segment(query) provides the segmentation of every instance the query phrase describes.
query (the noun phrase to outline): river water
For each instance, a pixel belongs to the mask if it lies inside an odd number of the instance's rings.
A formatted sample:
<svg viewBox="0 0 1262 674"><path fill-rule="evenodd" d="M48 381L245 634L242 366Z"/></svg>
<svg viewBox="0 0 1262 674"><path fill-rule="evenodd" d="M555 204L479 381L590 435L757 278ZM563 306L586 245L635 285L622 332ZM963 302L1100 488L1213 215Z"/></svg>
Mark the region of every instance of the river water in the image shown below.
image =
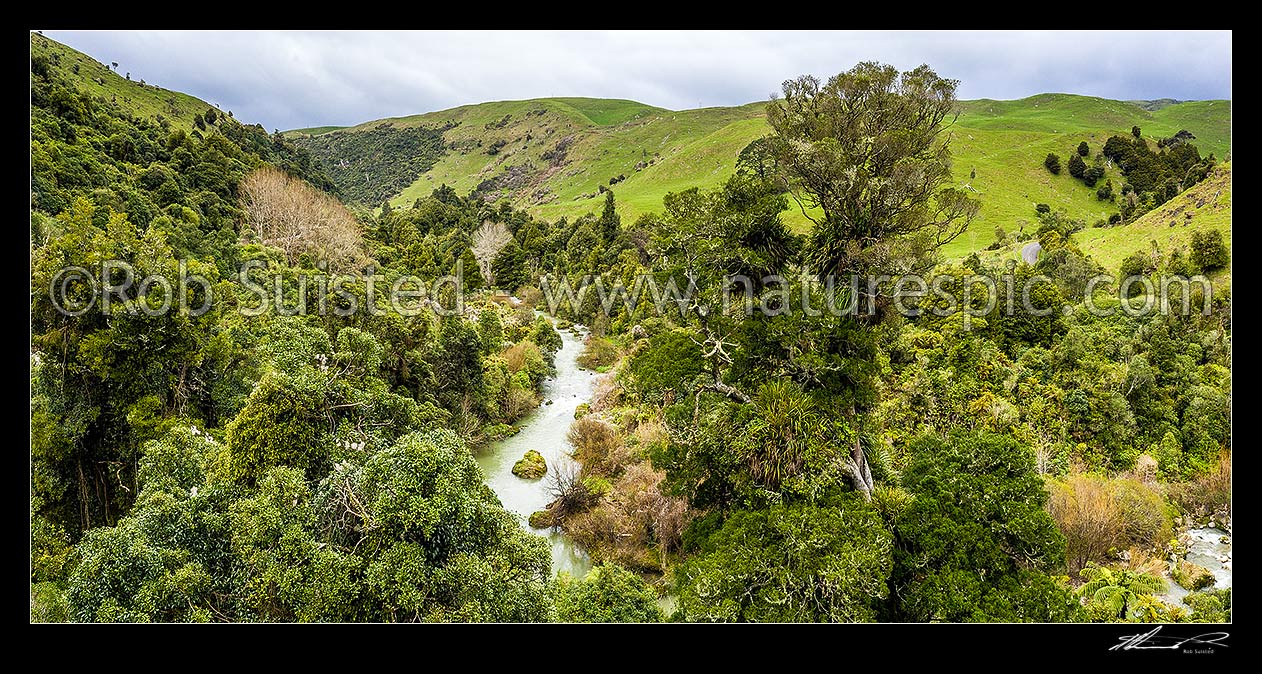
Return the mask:
<svg viewBox="0 0 1262 674"><path fill-rule="evenodd" d="M556 375L544 383L542 390L544 404L519 422L520 431L514 436L486 445L475 453L486 482L496 493L505 507L517 516L523 527L548 539L551 545L553 574L563 571L582 578L592 566L589 556L560 529L531 529L526 520L532 512L543 509L552 499L548 492L549 476L560 466L575 464L566 436L578 404L590 401L598 374L578 367L576 360L583 348L584 335L576 336L568 330L558 330L564 344L555 357ZM539 480L524 480L512 474L512 465L531 449L539 451L546 460L549 475Z"/></svg>
<svg viewBox="0 0 1262 674"><path fill-rule="evenodd" d="M1232 587L1231 552L1231 539L1227 532L1216 528L1196 528L1188 531L1188 549L1187 560L1205 568L1215 577L1214 589L1223 589ZM1161 598L1171 604L1181 607L1183 598L1190 592L1177 584L1167 575L1167 591Z"/></svg>

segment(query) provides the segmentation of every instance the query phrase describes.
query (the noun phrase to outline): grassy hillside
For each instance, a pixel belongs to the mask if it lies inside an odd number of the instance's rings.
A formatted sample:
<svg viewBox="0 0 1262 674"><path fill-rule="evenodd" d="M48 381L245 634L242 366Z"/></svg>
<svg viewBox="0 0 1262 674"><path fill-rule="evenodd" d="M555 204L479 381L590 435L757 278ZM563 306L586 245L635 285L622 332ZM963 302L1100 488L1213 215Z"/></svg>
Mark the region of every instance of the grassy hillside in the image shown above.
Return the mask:
<svg viewBox="0 0 1262 674"><path fill-rule="evenodd" d="M736 155L749 142L767 132L763 102L736 107L670 111L625 100L559 98L485 103L421 115L370 122L345 130L352 133L381 128L382 123L401 128L454 126L445 132L446 155L390 200L393 205L406 205L445 183L465 194L481 186L486 199L506 198L544 218L574 217L600 208L599 186L613 188L625 222L658 208L666 192L718 185L733 172ZM992 243L997 225L1013 231L1033 221L1034 205L1043 202L1092 223L1117 211L1113 204L1096 200L1094 191L1065 173L1053 177L1042 167L1042 159L1051 151L1066 159L1082 140L1098 153L1108 137L1140 126L1145 136L1155 140L1185 128L1195 134L1201 151L1225 158L1230 150L1231 105L1229 101L1164 103L1151 111L1134 103L1066 94L1046 94L1014 101L977 100L960 102L960 115L951 131L957 182L974 190L984 207L968 231L944 250L947 257L958 258ZM785 219L798 231L808 230L809 222L795 209ZM288 132L298 140L330 130L319 128ZM1121 177L1113 169L1108 176L1120 187ZM621 176L626 178L611 186L609 180Z"/></svg>
<svg viewBox="0 0 1262 674"><path fill-rule="evenodd" d="M137 73L131 80L127 79L126 64L119 64L119 75L107 64L102 64L89 56L36 33L30 33L31 58L43 57L79 78L83 89L93 95L116 103L135 117L170 120L173 126L187 130L192 129L194 116L215 107L209 103L187 94L166 89L150 83L142 83Z"/></svg>
<svg viewBox="0 0 1262 674"><path fill-rule="evenodd" d="M1150 251L1154 243L1163 254L1181 246L1187 252L1193 231L1220 229L1229 250L1231 241L1231 162L1226 162L1215 169L1210 177L1132 223L1118 227L1084 230L1074 235L1081 249L1109 270L1116 271L1124 258L1137 251ZM1215 273L1212 278L1219 283L1230 283L1231 269L1230 264L1226 269Z"/></svg>

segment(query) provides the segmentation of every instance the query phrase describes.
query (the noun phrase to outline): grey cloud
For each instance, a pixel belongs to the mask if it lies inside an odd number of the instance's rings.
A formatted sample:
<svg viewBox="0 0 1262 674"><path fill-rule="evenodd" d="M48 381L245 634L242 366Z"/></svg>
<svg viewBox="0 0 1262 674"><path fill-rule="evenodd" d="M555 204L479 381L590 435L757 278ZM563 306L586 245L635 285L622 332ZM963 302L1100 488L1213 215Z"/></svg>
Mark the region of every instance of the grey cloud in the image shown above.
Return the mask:
<svg viewBox="0 0 1262 674"><path fill-rule="evenodd" d="M384 117L406 115L492 100L561 96L625 98L672 109L739 104L766 99L785 79L808 73L826 78L863 60L880 60L904 69L927 62L941 74L960 80L960 97L1010 99L1046 92L1066 92L1120 99L1202 99L1231 97L1231 32L694 32L439 32L49 31L45 34L105 62L116 61L136 78L189 93L232 110L239 119L282 129L330 124L347 125Z"/></svg>

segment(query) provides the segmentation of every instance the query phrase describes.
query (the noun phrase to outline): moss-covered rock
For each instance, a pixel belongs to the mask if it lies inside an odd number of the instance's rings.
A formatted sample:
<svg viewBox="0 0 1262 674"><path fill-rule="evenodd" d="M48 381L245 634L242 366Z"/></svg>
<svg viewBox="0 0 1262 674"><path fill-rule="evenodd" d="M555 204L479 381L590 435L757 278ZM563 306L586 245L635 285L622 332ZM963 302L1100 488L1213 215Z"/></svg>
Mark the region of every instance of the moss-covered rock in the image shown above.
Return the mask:
<svg viewBox="0 0 1262 674"><path fill-rule="evenodd" d="M528 450L522 458L513 465L512 473L520 478L527 479L538 479L543 477L547 471L547 466L544 458L537 450Z"/></svg>
<svg viewBox="0 0 1262 674"><path fill-rule="evenodd" d="M555 525L555 520L552 512L548 510L539 510L531 514L528 519L528 523L532 528L539 529L549 528Z"/></svg>
<svg viewBox="0 0 1262 674"><path fill-rule="evenodd" d="M1171 575L1175 582L1186 589L1196 591L1211 587L1215 584L1216 580L1210 571L1200 566L1186 560L1180 560L1173 570Z"/></svg>
<svg viewBox="0 0 1262 674"><path fill-rule="evenodd" d="M590 403L585 402L578 405L576 409L574 414L574 418L577 419L581 418L585 416L591 412L591 407Z"/></svg>

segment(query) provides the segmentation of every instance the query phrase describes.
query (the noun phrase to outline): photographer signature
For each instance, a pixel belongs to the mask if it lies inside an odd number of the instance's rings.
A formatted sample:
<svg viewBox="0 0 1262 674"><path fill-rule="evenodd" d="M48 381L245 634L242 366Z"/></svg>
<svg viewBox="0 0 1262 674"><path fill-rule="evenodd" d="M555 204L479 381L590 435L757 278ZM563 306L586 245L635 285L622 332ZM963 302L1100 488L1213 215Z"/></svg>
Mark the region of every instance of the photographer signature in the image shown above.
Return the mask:
<svg viewBox="0 0 1262 674"><path fill-rule="evenodd" d="M1225 632L1212 632L1190 637L1175 637L1158 635L1163 626L1158 626L1146 633L1126 636L1121 637L1119 643L1112 646L1109 651L1124 650L1177 650L1189 644L1194 645L1229 646L1222 641L1230 635Z"/></svg>

